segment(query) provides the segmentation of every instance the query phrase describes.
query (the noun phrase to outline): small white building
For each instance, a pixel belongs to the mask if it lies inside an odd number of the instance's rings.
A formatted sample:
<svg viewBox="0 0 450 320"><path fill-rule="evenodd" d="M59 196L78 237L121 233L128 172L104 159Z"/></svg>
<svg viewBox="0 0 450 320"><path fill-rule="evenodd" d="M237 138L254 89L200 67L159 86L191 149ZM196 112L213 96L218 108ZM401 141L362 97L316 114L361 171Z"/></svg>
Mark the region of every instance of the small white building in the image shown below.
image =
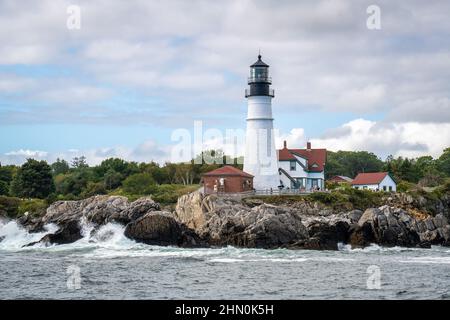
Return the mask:
<svg viewBox="0 0 450 320"><path fill-rule="evenodd" d="M374 173L359 173L351 183L353 188L358 189L363 189L377 191L391 191L396 192L396 183L393 179L388 172L376 172Z"/></svg>
<svg viewBox="0 0 450 320"><path fill-rule="evenodd" d="M326 149L312 149L310 141L309 143L308 141L306 149L288 149L285 140L284 144L284 148L278 151L278 162L280 182L283 189L289 189L309 191L316 190L324 190L325 186L324 179L324 169L326 161Z"/></svg>

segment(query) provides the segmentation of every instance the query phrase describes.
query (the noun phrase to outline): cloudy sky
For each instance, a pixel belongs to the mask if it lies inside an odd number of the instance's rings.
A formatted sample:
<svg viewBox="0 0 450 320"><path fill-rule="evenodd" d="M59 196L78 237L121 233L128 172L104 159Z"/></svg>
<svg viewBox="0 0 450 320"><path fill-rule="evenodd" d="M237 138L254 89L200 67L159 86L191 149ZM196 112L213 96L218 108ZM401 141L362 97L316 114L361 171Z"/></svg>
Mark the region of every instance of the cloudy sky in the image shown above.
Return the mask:
<svg viewBox="0 0 450 320"><path fill-rule="evenodd" d="M249 65L254 62L260 48L264 59L270 65L276 97L273 102L275 126L280 132L278 144L284 139L293 147L303 147L308 139L316 146L335 150L369 150L384 158L389 154L413 157L426 154L438 156L450 141L450 1L316 1L185 1L38 0L28 1L0 0L0 162L5 163L21 163L27 156L52 161L57 157L71 158L78 155L86 155L90 163L97 163L106 157L116 156L138 161L170 161L173 131L180 128L193 131L194 121L203 121L203 129L244 129L246 109L244 94ZM381 30L367 29L367 7L375 3L381 10ZM81 16L80 30L67 28L69 5L79 5Z"/></svg>

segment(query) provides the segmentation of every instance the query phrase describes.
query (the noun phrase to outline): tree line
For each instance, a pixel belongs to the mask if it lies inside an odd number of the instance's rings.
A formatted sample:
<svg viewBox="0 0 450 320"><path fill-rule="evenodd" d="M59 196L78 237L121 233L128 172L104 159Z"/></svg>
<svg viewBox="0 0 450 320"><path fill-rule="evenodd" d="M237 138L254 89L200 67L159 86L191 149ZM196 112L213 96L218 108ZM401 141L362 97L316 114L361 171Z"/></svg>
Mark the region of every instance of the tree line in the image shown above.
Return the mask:
<svg viewBox="0 0 450 320"><path fill-rule="evenodd" d="M446 148L440 156L435 159L430 156L424 156L413 158L399 157L395 158L391 155L387 157L384 162L374 154L369 152L363 151L354 152L350 151L327 152L327 162L325 168L326 179L339 175L347 176L353 179L358 173L386 171L390 173L397 182L405 181L411 183L418 184L423 187L433 187L442 184L446 178L450 177L450 148Z"/></svg>
<svg viewBox="0 0 450 320"><path fill-rule="evenodd" d="M59 159L50 164L43 160L28 159L23 165L19 166L12 165L0 166L0 195L10 196L22 198L59 199L77 199L99 194L108 194L118 191L133 195L153 194L158 192L165 193L173 193L176 185L185 186L199 184L202 174L220 167L225 163L230 163L230 159L219 150L208 152L216 163L210 164L205 163L201 164L193 160L189 163L166 163L162 165L155 162L143 163L132 162L117 158L109 158L94 166L89 166L84 156L74 158L69 162L63 159ZM361 172L389 171L398 182L403 181L418 184L422 186L435 186L441 184L446 178L450 177L450 148L446 148L440 157L435 159L430 156L425 156L413 159L400 157L395 158L390 155L384 162L374 154L364 151L353 152L349 151L327 152L326 179L339 174L353 178ZM242 169L242 159L231 159L235 166Z"/></svg>
<svg viewBox="0 0 450 320"><path fill-rule="evenodd" d="M162 165L155 162L141 163L115 158L106 159L96 166L89 166L84 156L74 158L69 162L63 159L59 159L50 164L43 160L28 159L22 166L9 165L5 166L0 165L0 195L27 198L77 199L99 194L107 194L118 190L130 195L139 195L152 194L163 189L169 192L174 189L167 186L173 185L187 186L199 184L202 174L220 167L229 159L220 151L208 151L208 155L213 155L212 164L203 163L199 164L194 159L189 163L172 163L168 162ZM243 168L237 163L243 163L237 159L231 159L236 167Z"/></svg>

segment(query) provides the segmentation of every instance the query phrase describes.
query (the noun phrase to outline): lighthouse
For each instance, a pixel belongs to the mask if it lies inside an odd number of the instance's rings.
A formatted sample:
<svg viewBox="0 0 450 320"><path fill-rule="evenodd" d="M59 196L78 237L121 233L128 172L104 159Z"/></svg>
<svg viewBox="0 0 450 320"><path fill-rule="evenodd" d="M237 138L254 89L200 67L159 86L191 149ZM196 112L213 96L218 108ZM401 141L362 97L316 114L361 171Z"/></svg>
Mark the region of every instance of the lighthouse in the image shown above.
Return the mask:
<svg viewBox="0 0 450 320"><path fill-rule="evenodd" d="M244 171L254 176L253 185L256 190L276 190L280 184L277 155L275 145L273 126L272 106L271 103L274 96L274 90L270 88L271 82L271 78L269 75L269 65L263 62L260 55L258 55L258 60L250 66L250 75L248 79L249 88L245 89L245 96L248 100L248 104L246 136L246 144L244 162Z"/></svg>

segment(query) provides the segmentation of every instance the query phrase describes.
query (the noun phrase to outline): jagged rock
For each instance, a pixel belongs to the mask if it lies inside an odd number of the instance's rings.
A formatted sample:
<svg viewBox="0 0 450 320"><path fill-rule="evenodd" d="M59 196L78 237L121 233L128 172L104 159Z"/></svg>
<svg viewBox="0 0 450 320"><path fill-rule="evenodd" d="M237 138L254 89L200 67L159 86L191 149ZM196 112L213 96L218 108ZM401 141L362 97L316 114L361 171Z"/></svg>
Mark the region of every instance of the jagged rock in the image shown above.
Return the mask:
<svg viewBox="0 0 450 320"><path fill-rule="evenodd" d="M78 221L69 221L62 226L54 233L46 235L38 241L25 245L30 246L34 245L38 243L46 245L57 244L66 244L74 242L82 238L81 229Z"/></svg>
<svg viewBox="0 0 450 320"><path fill-rule="evenodd" d="M228 245L253 248L277 248L331 250L336 250L338 242L349 243L354 247L364 247L373 243L385 246L428 247L433 244L450 244L450 227L447 216L450 198L441 202L446 205L442 213L432 216L412 206L421 204L430 207L430 200L413 198L407 199L408 195L390 195L386 205L376 208L370 208L364 211L356 210L345 212L331 209L320 203L304 201L290 202L285 205L264 204L264 198L248 199L237 197L211 195L205 196L197 191L179 198L174 213L163 212L158 204L149 197L141 198L131 203L124 197L114 196L97 196L78 201L58 201L51 205L42 218L23 216L17 221L31 231L42 231L44 224L53 223L61 228L56 232L45 237L38 242L46 244L73 242L81 238L80 221L90 223L96 231L103 225L109 222L116 222L126 225L126 236L140 242L161 245L194 246L224 246ZM395 206L401 202L402 207Z"/></svg>
<svg viewBox="0 0 450 320"><path fill-rule="evenodd" d="M205 209L206 204L207 203L203 204L203 195L199 192L195 192L182 196L178 199L177 204L175 210L175 215L176 219L190 228L197 230L203 227L208 217L208 210Z"/></svg>
<svg viewBox="0 0 450 320"><path fill-rule="evenodd" d="M44 224L52 223L59 224L65 221L72 221L81 219L83 206L95 197L83 200L77 201L58 201L54 203L47 208L46 213L41 219L41 223Z"/></svg>
<svg viewBox="0 0 450 320"><path fill-rule="evenodd" d="M430 244L434 244L440 240L440 236L437 231L437 230L432 231L426 230L426 231L420 234L421 241L425 242L429 242Z"/></svg>
<svg viewBox="0 0 450 320"><path fill-rule="evenodd" d="M144 197L135 201L130 204L126 197L101 195L88 198L83 200L75 201L57 201L48 207L44 216L38 219L34 219L24 216L17 221L31 232L41 231L45 224L52 223L59 225L63 225L70 221L79 221L83 220L96 226L104 225L109 222L117 222L122 224L126 224L140 217L149 212L160 210L160 205L151 199L151 197Z"/></svg>
<svg viewBox="0 0 450 320"><path fill-rule="evenodd" d="M204 196L199 192L194 192L183 196L178 199L174 214L176 219L188 227L198 232L201 232L203 228L213 215L214 209L219 209L223 212L249 209L250 207L246 206L239 198L227 197L220 197L216 195L210 195Z"/></svg>
<svg viewBox="0 0 450 320"><path fill-rule="evenodd" d="M110 222L123 220L124 211L129 207L129 203L127 197L117 196L96 196L91 198L85 199L91 201L86 201L82 207L81 215L85 218L87 222L91 222L97 225L101 225Z"/></svg>
<svg viewBox="0 0 450 320"><path fill-rule="evenodd" d="M334 250L338 250L338 243L346 243L348 236L348 231L350 227L345 221L340 221L334 224L328 224L323 222L319 222L312 225L308 226L309 239L304 242L305 248L306 249Z"/></svg>
<svg viewBox="0 0 450 320"><path fill-rule="evenodd" d="M156 211L160 211L161 209L160 205L156 202L150 197L142 197L133 202L123 211L117 216L113 216L112 219L117 222L124 223L122 224L127 224L128 222L136 220L144 215L149 212Z"/></svg>
<svg viewBox="0 0 450 320"><path fill-rule="evenodd" d="M357 223L360 219L363 213L363 211L359 210L353 210L348 213L348 216L352 224L355 223Z"/></svg>
<svg viewBox="0 0 450 320"><path fill-rule="evenodd" d="M380 209L376 208L370 208L366 210L365 210L363 214L359 220L358 223L359 226L363 226L365 223L370 222L368 223L373 224L377 221L377 217L382 214L382 211Z"/></svg>
<svg viewBox="0 0 450 320"><path fill-rule="evenodd" d="M290 207L276 206L261 204L261 199L254 201L212 196L203 197L199 194L186 196L178 202L176 214L177 220L190 226L212 245L231 245L249 247L261 247L270 248L279 246L291 248L318 249L337 249L338 242L349 243L355 247L362 247L375 243L385 246L401 246L414 247L419 245L426 247L431 243L446 241L446 229L435 227L448 224L444 216L439 216L433 219L423 220L417 220L403 209L385 205L378 208L370 208L364 211L354 210L347 213L337 213L320 205L303 202L296 203ZM306 229L309 234L297 233L293 230L282 226L292 217L293 210L299 218L300 229ZM286 221L281 222L275 217L274 211L285 216ZM423 234L431 229L437 232ZM273 220L268 224L267 217Z"/></svg>
<svg viewBox="0 0 450 320"><path fill-rule="evenodd" d="M125 231L125 236L136 241L154 245L179 245L182 238L182 230L180 226L170 213L161 211L157 211L148 213L127 225Z"/></svg>
<svg viewBox="0 0 450 320"><path fill-rule="evenodd" d="M376 243L376 238L371 225L369 222L365 222L363 225L359 225L359 223L355 225L353 225L351 229L352 231L349 238L349 244L350 244L352 248L362 248L367 246L373 243Z"/></svg>
<svg viewBox="0 0 450 320"><path fill-rule="evenodd" d="M220 207L216 207L211 213L211 217L202 229L200 233L210 244L222 246L225 245L232 245L240 247L271 248L275 248L308 238L308 233L299 216L295 210L264 204L256 207L250 208L235 207L226 205Z"/></svg>
<svg viewBox="0 0 450 320"><path fill-rule="evenodd" d="M436 229L433 223L433 220L431 218L427 218L429 219L424 220L425 228L426 226L427 231L432 231Z"/></svg>
<svg viewBox="0 0 450 320"><path fill-rule="evenodd" d="M29 215L23 215L17 219L17 223L22 226L25 227L26 230L31 233L40 232L44 231L44 223L43 223L41 218L39 217L33 217Z"/></svg>
<svg viewBox="0 0 450 320"><path fill-rule="evenodd" d="M433 219L433 223L437 228L441 228L445 226L446 225L448 225L448 221L446 217L442 214L437 214Z"/></svg>
<svg viewBox="0 0 450 320"><path fill-rule="evenodd" d="M363 247L372 243L376 243L385 246L397 246L414 247L420 244L421 241L429 241L419 235L416 230L422 230L423 226L419 223L415 229L411 223L412 218L407 216L405 211L386 206L383 206L377 209L375 208L367 209L358 222L358 227L354 227L350 239L350 244L355 247Z"/></svg>

